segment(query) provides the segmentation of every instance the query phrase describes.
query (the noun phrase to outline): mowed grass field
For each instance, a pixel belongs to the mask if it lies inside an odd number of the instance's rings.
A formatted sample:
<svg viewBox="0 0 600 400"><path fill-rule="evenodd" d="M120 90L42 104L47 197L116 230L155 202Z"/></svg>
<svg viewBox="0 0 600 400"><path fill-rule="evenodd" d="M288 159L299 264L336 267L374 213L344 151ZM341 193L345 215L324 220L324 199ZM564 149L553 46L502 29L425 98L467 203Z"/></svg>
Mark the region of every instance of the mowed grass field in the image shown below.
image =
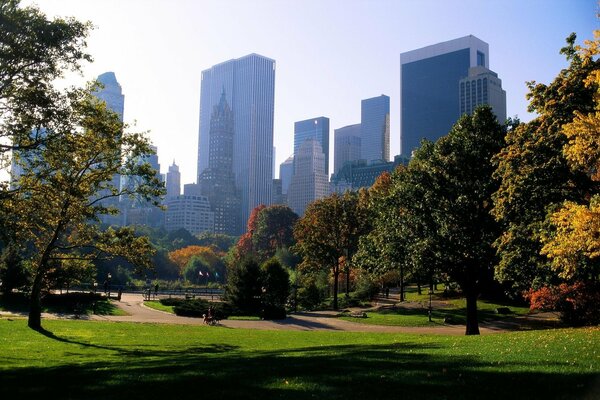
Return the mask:
<svg viewBox="0 0 600 400"><path fill-rule="evenodd" d="M600 399L600 328L516 332L475 337L339 332L263 331L200 326L183 326L56 320L43 321L47 332L43 334L29 330L24 319L0 318L0 398L91 399L274 399L507 399Z"/></svg>

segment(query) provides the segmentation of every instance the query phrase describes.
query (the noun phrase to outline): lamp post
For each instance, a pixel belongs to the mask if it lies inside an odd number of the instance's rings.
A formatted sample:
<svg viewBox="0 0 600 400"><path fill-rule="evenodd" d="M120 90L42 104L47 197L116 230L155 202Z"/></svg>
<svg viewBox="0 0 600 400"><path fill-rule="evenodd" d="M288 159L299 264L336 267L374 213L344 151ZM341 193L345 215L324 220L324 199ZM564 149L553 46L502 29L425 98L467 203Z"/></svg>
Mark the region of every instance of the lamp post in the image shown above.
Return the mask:
<svg viewBox="0 0 600 400"><path fill-rule="evenodd" d="M111 283L112 276L111 273L108 273L107 278L108 295L109 300L110 299L110 295Z"/></svg>

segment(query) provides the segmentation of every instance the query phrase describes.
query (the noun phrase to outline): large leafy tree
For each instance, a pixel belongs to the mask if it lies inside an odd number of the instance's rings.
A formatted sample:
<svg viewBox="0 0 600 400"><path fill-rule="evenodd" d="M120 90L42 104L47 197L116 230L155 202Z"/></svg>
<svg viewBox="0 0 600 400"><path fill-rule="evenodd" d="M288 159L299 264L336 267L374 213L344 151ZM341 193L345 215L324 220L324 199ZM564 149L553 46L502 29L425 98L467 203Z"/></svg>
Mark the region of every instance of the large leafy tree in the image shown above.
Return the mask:
<svg viewBox="0 0 600 400"><path fill-rule="evenodd" d="M359 194L354 192L347 192L342 195L336 193L328 197L317 200L309 205L303 217L299 219L294 228L294 235L296 242L295 248L304 257L300 267L307 272L329 270L333 279L333 308L338 310L338 291L339 277L343 266L342 262L346 257L350 258L357 250L360 236L366 232L366 221L363 212L359 206Z"/></svg>
<svg viewBox="0 0 600 400"><path fill-rule="evenodd" d="M466 335L479 334L477 315L477 299L480 293L482 283L492 279L495 260L495 252L492 245L499 233L499 225L491 215L492 195L498 188L498 181L491 177L495 169L491 159L503 147L505 130L499 123L489 107L480 107L474 111L473 116L465 115L458 120L447 136L443 137L435 143L433 154L427 163L432 177L436 182L432 195L436 199L437 205L432 211L438 227L437 247L443 249L443 258L442 271L445 272L459 284L467 300L467 318Z"/></svg>
<svg viewBox="0 0 600 400"><path fill-rule="evenodd" d="M600 197L598 185L593 185L581 202L567 201L549 217L555 229L541 239L544 245L541 252L551 258L551 267L558 273L560 278L566 281L578 280L597 283L600 276ZM568 139L563 151L569 165L572 169L585 171L595 183L600 182L600 68L595 67L585 80L585 87L594 90L594 110L586 113L579 111L574 112L575 116L572 122L564 125L562 131ZM586 42L586 46L578 49L583 67L591 64L599 53L600 39L600 31L595 31L595 40Z"/></svg>
<svg viewBox="0 0 600 400"><path fill-rule="evenodd" d="M136 195L151 201L162 194L163 189L150 165L134 162L138 158L151 152L148 140L142 135L125 131L117 115L109 110L92 95L92 88L72 92L69 97L69 118L62 121L53 139L17 158L23 171L13 195L3 202L8 227L14 234L18 243L30 250L28 255L33 277L28 325L34 329L41 329L41 299L43 290L48 287L48 277L68 268L87 268L95 259L117 256L125 258L139 269L150 267L150 258L154 251L147 238L137 237L131 228L100 230L99 216L115 212L102 205L102 200L108 197ZM139 186L120 190L112 185L112 177L116 174L139 177Z"/></svg>
<svg viewBox="0 0 600 400"><path fill-rule="evenodd" d="M587 77L598 68L600 61L589 54L578 52L575 43L576 36L572 34L567 40L567 44L561 51L570 63L549 85L529 81L529 111L539 114L537 118L528 123L520 125L509 131L506 138L507 144L495 158L497 168L494 177L500 180L500 186L494 197L494 216L506 226L496 243L500 260L495 272L498 279L512 284L515 294L528 289L537 281L545 282L552 277L549 260L541 254L542 245L541 240L546 230L546 216L550 210L565 201L579 203L589 194L592 183L586 171L571 168L563 151L568 139L561 127L571 122L577 113L588 114L594 111L594 100L595 88L585 84Z"/></svg>
<svg viewBox="0 0 600 400"><path fill-rule="evenodd" d="M281 205L275 205L264 208L260 211L257 216L255 227L252 237L253 247L256 253L260 255L261 260L267 259L273 257L278 249L288 248L293 245L294 241L293 234L293 227L298 217L289 207Z"/></svg>

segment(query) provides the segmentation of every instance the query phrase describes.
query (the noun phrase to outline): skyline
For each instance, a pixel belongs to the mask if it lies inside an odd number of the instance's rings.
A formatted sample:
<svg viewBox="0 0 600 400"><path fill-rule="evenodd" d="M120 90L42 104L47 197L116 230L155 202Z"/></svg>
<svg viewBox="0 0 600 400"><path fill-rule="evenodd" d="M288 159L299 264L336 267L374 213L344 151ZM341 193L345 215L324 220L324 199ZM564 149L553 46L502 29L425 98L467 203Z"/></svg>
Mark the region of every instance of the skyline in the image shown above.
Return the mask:
<svg viewBox="0 0 600 400"><path fill-rule="evenodd" d="M596 1L447 1L370 1L265 1L254 2L232 1L223 2L163 1L45 1L26 2L22 5L35 3L49 16L72 16L81 20L90 20L96 27L88 39L88 50L96 62L84 66L84 75L68 81L80 84L108 71L115 73L125 96L125 122L139 121L135 130L150 130L150 137L156 146L163 174L175 159L182 174L182 183L196 182L196 170L201 71L223 62L254 53L276 60L274 144L277 149L275 171L293 152L294 123L321 115L330 119L330 143L335 129L360 122L360 100L385 94L390 97L390 158L399 153L399 83L400 53L471 34L490 44L489 66L502 81L507 94L507 114L528 121L533 117L526 112L526 81L548 82L567 64L559 51L571 31L578 34L578 43L592 37L592 31L598 28ZM333 145L330 151L330 172L333 162Z"/></svg>

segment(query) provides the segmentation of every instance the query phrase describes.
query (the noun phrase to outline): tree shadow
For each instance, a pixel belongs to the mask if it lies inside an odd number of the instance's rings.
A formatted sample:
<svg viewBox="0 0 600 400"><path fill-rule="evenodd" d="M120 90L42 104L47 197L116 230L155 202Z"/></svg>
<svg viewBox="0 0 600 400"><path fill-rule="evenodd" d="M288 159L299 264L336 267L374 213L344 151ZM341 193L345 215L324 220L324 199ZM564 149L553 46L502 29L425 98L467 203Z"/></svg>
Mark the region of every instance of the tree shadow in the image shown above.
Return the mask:
<svg viewBox="0 0 600 400"><path fill-rule="evenodd" d="M505 362L501 369L473 355L453 355L435 343L406 342L381 344L317 345L287 349L261 351L228 345L179 346L175 348L146 349L136 344L133 350L123 346L103 346L59 337L46 330L45 336L65 343L94 348L104 356L88 362L81 358L60 366L23 368L3 371L0 375L0 394L22 399L42 395L47 398L93 399L204 398L229 399L267 399L276 398L297 399L316 398L339 399L383 399L398 398L415 399L432 398L455 399L583 398L600 394L598 374L568 372L561 363Z"/></svg>

